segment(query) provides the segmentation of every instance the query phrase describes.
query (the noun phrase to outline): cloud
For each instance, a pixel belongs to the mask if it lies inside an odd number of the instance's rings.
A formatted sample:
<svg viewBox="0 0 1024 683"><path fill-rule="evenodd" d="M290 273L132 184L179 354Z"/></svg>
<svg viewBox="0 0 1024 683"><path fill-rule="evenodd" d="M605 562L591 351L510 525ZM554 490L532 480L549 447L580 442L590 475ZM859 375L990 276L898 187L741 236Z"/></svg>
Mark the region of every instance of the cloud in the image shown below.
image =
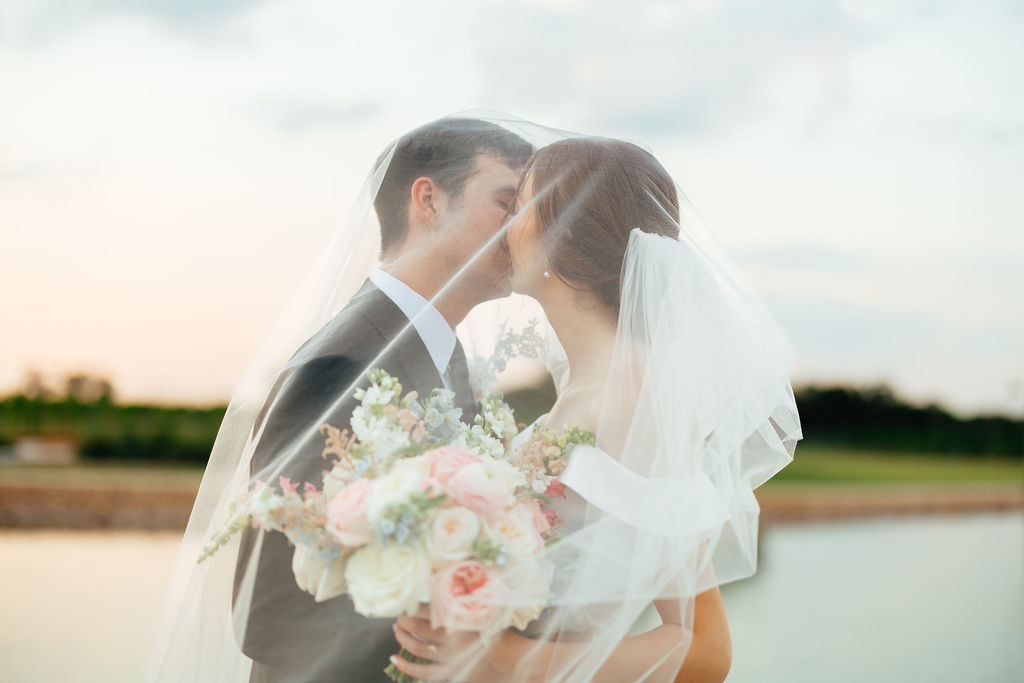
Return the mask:
<svg viewBox="0 0 1024 683"><path fill-rule="evenodd" d="M811 362L843 362L862 367L877 364L880 356L886 357L885 364L893 364L901 358L911 358L918 349L935 345L935 340L952 329L946 322L927 314L913 311L888 311L842 303L810 295L793 295L773 294L765 297L766 304L789 334L798 350Z"/></svg>
<svg viewBox="0 0 1024 683"><path fill-rule="evenodd" d="M194 36L215 31L227 20L266 0L81 0L71 3L60 0L5 0L11 4L5 8L7 22L0 22L0 34L5 40L25 47L36 48L50 46L79 32L119 17L133 17L147 19Z"/></svg>
<svg viewBox="0 0 1024 683"><path fill-rule="evenodd" d="M257 101L252 108L260 115L266 118L278 132L290 135L299 134L313 130L362 125L373 120L381 110L381 103L373 100L363 99L350 102L340 102L325 100L315 100L303 97L287 97L279 96L272 99Z"/></svg>
<svg viewBox="0 0 1024 683"><path fill-rule="evenodd" d="M787 270L791 269L821 271L865 271L873 263L863 255L821 244L792 242L788 241L784 244L767 244L740 246L732 249L731 254L742 264L749 267Z"/></svg>
<svg viewBox="0 0 1024 683"><path fill-rule="evenodd" d="M1012 181L1021 161L1022 54L1015 42L1023 18L1005 3L862 0L559 2L444 0L436 2L342 3L325 0L224 1L10 0L0 3L0 43L5 97L18 106L0 108L1 223L24 226L0 271L74 262L85 249L96 249L116 271L153 279L147 296L161 311L184 298L172 272L152 273L153 252L167 269L188 260L194 283L246 277L243 266L287 280L274 261L294 261L327 233L386 140L438 115L475 107L504 111L569 130L634 138L653 150L729 240L731 254L764 285L765 297L814 369L895 375L894 367L908 368L901 379L944 382L946 367L1012 351L1022 327L1011 314L1021 283L1020 195ZM138 288L106 284L65 270L53 278L54 306L87 283L97 301ZM217 330L176 308L163 322L213 338ZM169 253L159 234L202 236L205 249ZM141 362L131 370L159 387L164 372L202 382L179 367L148 368ZM267 307L241 293L223 304L256 321ZM27 321L48 302L35 298L12 327L32 331ZM19 347L35 353L40 343L24 331ZM970 377L942 387L951 396L961 394ZM120 248L101 250L102 238ZM90 353L120 353L96 346Z"/></svg>
<svg viewBox="0 0 1024 683"><path fill-rule="evenodd" d="M42 173L45 168L39 164L22 164L11 166L0 166L0 185L11 185L32 179Z"/></svg>
<svg viewBox="0 0 1024 683"><path fill-rule="evenodd" d="M485 95L510 108L544 105L550 109L571 111L592 126L630 133L700 133L727 131L735 124L762 117L771 102L770 83L780 71L811 60L824 70L821 78L830 79L847 53L871 37L871 33L850 20L839 2L767 3L745 0L734 2L690 4L658 2L630 3L599 2L561 8L522 5L502 16L502 31L486 31L486 16L480 16L475 48L488 76Z"/></svg>

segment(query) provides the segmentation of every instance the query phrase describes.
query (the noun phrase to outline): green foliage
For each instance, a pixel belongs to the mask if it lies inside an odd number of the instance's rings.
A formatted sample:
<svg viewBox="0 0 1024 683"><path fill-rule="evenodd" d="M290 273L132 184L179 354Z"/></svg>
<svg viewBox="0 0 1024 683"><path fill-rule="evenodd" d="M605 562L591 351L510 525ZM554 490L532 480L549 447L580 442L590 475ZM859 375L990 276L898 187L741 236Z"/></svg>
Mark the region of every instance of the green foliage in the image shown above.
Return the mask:
<svg viewBox="0 0 1024 683"><path fill-rule="evenodd" d="M880 385L864 389L844 387L805 387L794 391L804 437L798 448L843 449L861 451L884 451L898 454L925 453L988 456L1020 459L1024 453L1024 422L1001 416L957 417L935 404L915 407L896 397L888 386ZM514 409L517 422L528 424L549 410L556 397L555 387L549 378L544 384L506 393L505 400Z"/></svg>
<svg viewBox="0 0 1024 683"><path fill-rule="evenodd" d="M478 538L473 541L471 548L474 555L485 565L504 565L507 561L507 551L502 545L485 538Z"/></svg>
<svg viewBox="0 0 1024 683"><path fill-rule="evenodd" d="M806 387L795 391L804 437L799 449L857 452L884 452L889 455L932 454L953 454L1020 459L1024 451L1024 422L1000 416L956 417L935 404L917 408L895 397L885 385L866 389L839 387ZM9 444L20 434L67 435L75 440L80 456L86 459L131 462L157 462L202 465L206 463L227 407L192 408L149 405L118 405L106 394L88 402L72 397L14 395L0 399L0 445ZM517 422L528 424L550 409L556 395L550 380L539 386L508 392L503 398L514 409Z"/></svg>
<svg viewBox="0 0 1024 683"><path fill-rule="evenodd" d="M65 435L75 440L80 457L90 460L105 460L172 463L205 465L225 413L226 407L190 408L137 405L121 406L104 399L88 403L69 398L55 400L14 396L0 400L0 442L11 442L19 435Z"/></svg>

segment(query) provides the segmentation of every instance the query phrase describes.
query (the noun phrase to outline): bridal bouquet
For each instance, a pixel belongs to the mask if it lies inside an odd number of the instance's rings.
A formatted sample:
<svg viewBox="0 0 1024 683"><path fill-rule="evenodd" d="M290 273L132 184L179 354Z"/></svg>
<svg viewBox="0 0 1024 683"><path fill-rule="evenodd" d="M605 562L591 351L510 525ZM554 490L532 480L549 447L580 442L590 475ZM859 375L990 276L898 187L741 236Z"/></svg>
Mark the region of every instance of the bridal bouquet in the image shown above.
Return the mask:
<svg viewBox="0 0 1024 683"><path fill-rule="evenodd" d="M229 506L227 521L206 546L198 561L203 561L246 525L284 533L295 548L292 569L298 586L322 602L347 592L359 613L368 617L395 617L416 612L422 602L428 605L433 628L491 633L512 626L522 629L541 615L548 598L552 570L545 558L545 545L555 541L562 522L545 503L564 492L556 476L564 469L567 450L574 443L593 443L593 434L572 427L562 432L539 430L522 446L512 449L512 438L518 431L513 412L498 393L487 396L473 426L462 422L451 391L436 388L422 403L414 391L403 396L400 382L379 368L368 373L370 387L357 391L349 432L324 423L319 430L326 436L322 455L329 463L320 488L308 482L303 487L281 476L276 487L259 481Z"/></svg>

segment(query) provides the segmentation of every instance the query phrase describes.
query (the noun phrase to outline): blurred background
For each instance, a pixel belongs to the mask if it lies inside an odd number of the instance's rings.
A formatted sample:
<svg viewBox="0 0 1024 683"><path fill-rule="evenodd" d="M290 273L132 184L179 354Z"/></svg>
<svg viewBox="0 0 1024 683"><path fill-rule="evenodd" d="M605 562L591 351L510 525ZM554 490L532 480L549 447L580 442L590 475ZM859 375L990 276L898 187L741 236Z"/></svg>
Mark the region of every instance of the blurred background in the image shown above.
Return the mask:
<svg viewBox="0 0 1024 683"><path fill-rule="evenodd" d="M132 681L141 674L181 534L228 399L246 363L346 208L379 150L407 129L448 113L485 107L565 130L628 138L651 148L675 177L790 335L798 356L793 378L805 434L792 464L756 492L763 509L759 573L722 589L733 635L732 681L1011 681L1024 669L1024 225L1024 47L1024 7L1009 0L848 0L619 2L486 0L353 3L306 0L1 0L0 10L0 585L0 680ZM544 384L517 388L509 397L526 423L547 409L554 391Z"/></svg>

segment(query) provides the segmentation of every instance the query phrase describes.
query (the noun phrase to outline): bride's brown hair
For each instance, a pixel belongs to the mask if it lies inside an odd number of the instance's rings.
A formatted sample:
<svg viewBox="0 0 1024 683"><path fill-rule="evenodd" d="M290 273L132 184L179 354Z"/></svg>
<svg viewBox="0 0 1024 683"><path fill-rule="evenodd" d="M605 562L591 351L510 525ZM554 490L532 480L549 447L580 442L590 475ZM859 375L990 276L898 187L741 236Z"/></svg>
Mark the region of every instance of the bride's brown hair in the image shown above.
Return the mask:
<svg viewBox="0 0 1024 683"><path fill-rule="evenodd" d="M620 273L631 230L635 228L679 239L679 204L674 182L655 157L635 144L607 138L570 138L553 143L536 151L525 164L522 179L532 176L533 200L540 236L549 255L548 268L571 287L592 292L612 311L617 314L620 302Z"/></svg>

